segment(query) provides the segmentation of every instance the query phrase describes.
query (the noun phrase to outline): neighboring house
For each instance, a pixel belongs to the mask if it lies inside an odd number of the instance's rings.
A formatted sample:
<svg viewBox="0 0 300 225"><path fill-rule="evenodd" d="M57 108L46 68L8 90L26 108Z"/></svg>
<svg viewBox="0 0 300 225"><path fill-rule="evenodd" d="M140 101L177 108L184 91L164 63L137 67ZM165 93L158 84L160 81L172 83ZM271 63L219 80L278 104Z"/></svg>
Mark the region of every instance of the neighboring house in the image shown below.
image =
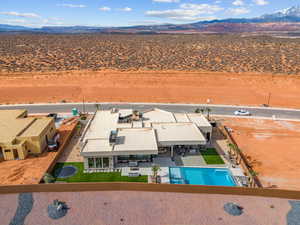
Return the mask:
<svg viewBox="0 0 300 225"><path fill-rule="evenodd" d="M53 138L57 131L56 130L54 119L50 117L27 117L27 110L0 110L0 150L4 159L4 160L25 159L28 154L39 154L43 152L48 146L48 142Z"/></svg>
<svg viewBox="0 0 300 225"><path fill-rule="evenodd" d="M80 141L81 149L81 154L84 158L84 168L87 170L98 170L104 168L114 168L118 163L122 163L132 161L151 162L152 158L161 153L163 154L168 153L170 157L173 157L175 148L184 146L187 148L197 148L206 145L210 140L212 131L212 127L205 117L200 114L173 113L158 109L155 109L140 113L130 110L118 110L114 109L107 111L97 111L89 122L84 131Z"/></svg>

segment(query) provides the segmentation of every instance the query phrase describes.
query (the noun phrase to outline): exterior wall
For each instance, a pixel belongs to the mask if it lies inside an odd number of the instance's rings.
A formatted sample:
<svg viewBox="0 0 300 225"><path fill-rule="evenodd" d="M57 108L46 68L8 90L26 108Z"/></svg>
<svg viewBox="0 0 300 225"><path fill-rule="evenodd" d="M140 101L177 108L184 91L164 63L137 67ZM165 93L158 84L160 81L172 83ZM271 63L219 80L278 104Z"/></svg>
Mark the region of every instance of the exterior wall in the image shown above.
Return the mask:
<svg viewBox="0 0 300 225"><path fill-rule="evenodd" d="M2 151L4 159L5 160L10 160L21 159L21 160L26 158L27 154L28 154L26 148L26 144L24 140L23 142L22 142L18 144L10 144L2 145ZM14 151L15 149L17 152L17 158L15 158Z"/></svg>
<svg viewBox="0 0 300 225"><path fill-rule="evenodd" d="M208 133L212 134L212 127L199 127L199 128L202 132L204 134Z"/></svg>
<svg viewBox="0 0 300 225"><path fill-rule="evenodd" d="M26 140L27 144L28 153L32 154L36 154L40 153L40 142L39 137L27 137L23 139Z"/></svg>
<svg viewBox="0 0 300 225"><path fill-rule="evenodd" d="M27 144L27 148L29 153L32 154L38 154L42 153L47 146L46 139L46 135L49 141L50 140L53 138L57 131L55 125L54 120L52 120L50 124L45 128L39 136L33 137L21 137L18 139L25 140L26 140Z"/></svg>
<svg viewBox="0 0 300 225"><path fill-rule="evenodd" d="M49 140L53 139L53 138L57 132L55 125L54 118L49 125L49 126L44 129L46 130L42 130L44 131L39 135L39 147L40 145L39 153L41 153L46 149L47 145L46 140L46 135L48 139Z"/></svg>

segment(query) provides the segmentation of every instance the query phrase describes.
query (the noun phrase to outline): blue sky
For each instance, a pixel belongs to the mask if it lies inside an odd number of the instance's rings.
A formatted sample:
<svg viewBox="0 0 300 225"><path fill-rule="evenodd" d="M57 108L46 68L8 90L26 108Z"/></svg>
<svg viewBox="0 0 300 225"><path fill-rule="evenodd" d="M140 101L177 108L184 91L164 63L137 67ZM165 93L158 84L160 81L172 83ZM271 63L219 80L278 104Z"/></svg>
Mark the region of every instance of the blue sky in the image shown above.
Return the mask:
<svg viewBox="0 0 300 225"><path fill-rule="evenodd" d="M141 24L180 23L187 23L209 19L216 19L240 17L253 17L283 9L300 4L300 0L1 0L0 11L0 23L18 25L37 27L44 26L61 26L80 25L103 26L127 26Z"/></svg>

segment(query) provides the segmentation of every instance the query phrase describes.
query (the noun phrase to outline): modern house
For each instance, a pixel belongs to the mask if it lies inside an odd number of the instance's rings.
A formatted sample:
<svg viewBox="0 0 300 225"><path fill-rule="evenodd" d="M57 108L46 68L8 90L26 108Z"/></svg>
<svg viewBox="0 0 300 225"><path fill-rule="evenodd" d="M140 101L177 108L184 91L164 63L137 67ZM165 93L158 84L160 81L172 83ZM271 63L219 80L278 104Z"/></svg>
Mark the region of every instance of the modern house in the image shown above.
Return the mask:
<svg viewBox="0 0 300 225"><path fill-rule="evenodd" d="M0 157L2 160L6 160L25 159L28 154L39 154L43 152L47 147L47 143L53 138L57 131L56 130L54 119L49 117L27 117L27 110L0 110Z"/></svg>
<svg viewBox="0 0 300 225"><path fill-rule="evenodd" d="M128 109L124 110L122 109L118 110L115 109L107 111L97 111L87 125L80 140L81 150L81 154L84 158L84 165L85 169L90 171L108 168L115 168L118 163L141 162L151 162L152 158L160 154L164 154L173 157L175 153L176 149L197 149L206 146L210 140L212 132L212 126L203 115L199 114L173 113L158 109L154 109L141 113Z"/></svg>

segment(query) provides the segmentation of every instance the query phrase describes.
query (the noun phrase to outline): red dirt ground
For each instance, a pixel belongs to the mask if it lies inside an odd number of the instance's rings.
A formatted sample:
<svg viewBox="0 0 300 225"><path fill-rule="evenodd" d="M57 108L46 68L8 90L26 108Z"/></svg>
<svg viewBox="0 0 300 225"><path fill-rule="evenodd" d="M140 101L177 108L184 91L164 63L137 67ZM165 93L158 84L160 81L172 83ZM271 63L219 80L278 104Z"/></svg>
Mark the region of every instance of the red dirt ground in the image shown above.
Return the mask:
<svg viewBox="0 0 300 225"><path fill-rule="evenodd" d="M0 162L0 185L28 184L38 184L46 171L53 161L56 156L60 150L57 152L46 152L42 153L39 157L30 156L24 160L13 160ZM72 131L77 123L72 123L70 124L64 124L59 128L60 138L61 147L63 147L63 143L65 142L67 137Z"/></svg>
<svg viewBox="0 0 300 225"><path fill-rule="evenodd" d="M101 192L73 192L51 193L33 193L34 205L32 210L25 220L25 224L50 225L151 225L246 225L283 225L287 224L286 219L287 214L291 208L287 199L269 198L242 196L227 195L205 194L162 193L142 192L110 191L105 191ZM8 195L0 195L0 217L3 224L8 224L14 215L17 207L17 195L12 194ZM50 219L47 214L47 207L56 199L66 202L70 209L65 217L55 220ZM235 202L244 208L244 213L240 216L232 216L226 213L223 209L224 204L228 202Z"/></svg>
<svg viewBox="0 0 300 225"><path fill-rule="evenodd" d="M229 73L189 72L164 71L160 72L146 71L135 72L105 71L96 72L90 71L74 71L72 72L16 73L4 74L0 72L0 103L24 103L47 102L59 102L65 99L67 102L78 101L82 101L84 96L86 101L113 102L158 102L181 103L206 103L209 98L212 104L255 105L267 104L269 93L271 93L270 106L276 106L300 108L300 77L285 75L275 75L248 73L241 74Z"/></svg>
<svg viewBox="0 0 300 225"><path fill-rule="evenodd" d="M246 155L250 156L252 160L258 160L254 165L254 169L260 174L258 176L264 187L270 187L273 185L282 189L300 190L300 153L299 149L300 143L300 122L266 120L254 119L224 118L223 124L233 129L233 136L240 148Z"/></svg>

